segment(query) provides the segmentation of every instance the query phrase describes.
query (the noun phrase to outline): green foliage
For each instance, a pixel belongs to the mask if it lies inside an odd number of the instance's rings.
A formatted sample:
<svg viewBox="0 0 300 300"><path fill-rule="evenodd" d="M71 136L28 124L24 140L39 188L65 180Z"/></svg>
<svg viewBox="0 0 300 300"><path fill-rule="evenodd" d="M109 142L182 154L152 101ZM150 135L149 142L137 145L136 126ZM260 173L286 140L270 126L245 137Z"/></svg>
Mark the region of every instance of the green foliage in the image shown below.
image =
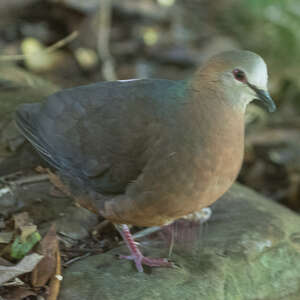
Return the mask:
<svg viewBox="0 0 300 300"><path fill-rule="evenodd" d="M20 259L24 257L34 246L37 243L41 240L41 237L39 233L37 232L35 232L33 233L27 237L25 241L22 241L20 236L17 236L13 243L11 247L11 254L10 252L11 257L19 260Z"/></svg>

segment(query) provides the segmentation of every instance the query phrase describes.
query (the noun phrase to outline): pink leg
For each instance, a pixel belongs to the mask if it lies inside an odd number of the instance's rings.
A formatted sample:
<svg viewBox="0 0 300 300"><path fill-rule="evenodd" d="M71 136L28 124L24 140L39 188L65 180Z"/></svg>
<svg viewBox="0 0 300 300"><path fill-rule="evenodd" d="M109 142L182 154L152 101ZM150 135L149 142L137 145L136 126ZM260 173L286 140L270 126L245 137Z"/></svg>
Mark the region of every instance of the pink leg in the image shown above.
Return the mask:
<svg viewBox="0 0 300 300"><path fill-rule="evenodd" d="M173 263L169 262L167 259L163 258L158 258L158 259L146 257L141 253L134 240L127 225L123 224L119 225L115 225L118 230L122 236L126 244L129 249L131 254L128 256L121 255L120 258L125 259L132 260L135 262L138 272L143 272L143 268L142 265L147 265L151 267L172 267Z"/></svg>

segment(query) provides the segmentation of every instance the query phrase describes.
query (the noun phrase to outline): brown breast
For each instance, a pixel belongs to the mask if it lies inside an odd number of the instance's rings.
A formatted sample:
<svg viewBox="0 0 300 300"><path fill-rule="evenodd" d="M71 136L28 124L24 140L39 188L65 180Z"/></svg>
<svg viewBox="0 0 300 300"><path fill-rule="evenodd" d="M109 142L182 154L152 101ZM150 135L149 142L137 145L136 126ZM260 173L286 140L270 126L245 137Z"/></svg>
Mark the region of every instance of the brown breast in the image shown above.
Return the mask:
<svg viewBox="0 0 300 300"><path fill-rule="evenodd" d="M197 107L190 106L184 109L190 109L189 114L183 111L183 115L187 115L188 119L184 118L177 121L183 123L182 127L175 128L176 133L168 128L167 132L168 136L163 135L161 141L154 145L152 156L139 178L128 187L125 195L119 196L105 202L101 212L105 217L116 223L123 223L141 226L152 226L163 225L183 216L208 206L219 198L231 185L237 176L242 162L244 138L244 123L243 114L234 111L226 106L219 105L209 110L212 114L208 116L202 106L197 113Z"/></svg>

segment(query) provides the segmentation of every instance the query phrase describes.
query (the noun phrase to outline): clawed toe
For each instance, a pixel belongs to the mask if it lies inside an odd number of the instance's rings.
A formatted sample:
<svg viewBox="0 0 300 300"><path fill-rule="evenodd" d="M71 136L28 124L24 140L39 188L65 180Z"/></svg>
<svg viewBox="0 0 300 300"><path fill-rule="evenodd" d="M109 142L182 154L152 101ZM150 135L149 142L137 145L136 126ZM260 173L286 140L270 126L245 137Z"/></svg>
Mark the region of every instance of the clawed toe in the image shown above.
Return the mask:
<svg viewBox="0 0 300 300"><path fill-rule="evenodd" d="M146 265L150 267L174 267L174 264L167 259L165 258L154 258L146 257L142 255L132 255L126 256L124 255L120 255L119 258L122 259L133 260L135 263L136 267L139 272L143 272L143 266L141 265Z"/></svg>
<svg viewBox="0 0 300 300"><path fill-rule="evenodd" d="M124 224L120 225L115 224L116 227L119 231L127 245L130 251L131 255L127 256L121 255L118 257L121 259L133 260L135 263L136 267L139 272L143 272L143 266L141 265L146 265L152 267L174 267L173 263L164 258L153 258L145 257L138 248L129 230L128 226Z"/></svg>

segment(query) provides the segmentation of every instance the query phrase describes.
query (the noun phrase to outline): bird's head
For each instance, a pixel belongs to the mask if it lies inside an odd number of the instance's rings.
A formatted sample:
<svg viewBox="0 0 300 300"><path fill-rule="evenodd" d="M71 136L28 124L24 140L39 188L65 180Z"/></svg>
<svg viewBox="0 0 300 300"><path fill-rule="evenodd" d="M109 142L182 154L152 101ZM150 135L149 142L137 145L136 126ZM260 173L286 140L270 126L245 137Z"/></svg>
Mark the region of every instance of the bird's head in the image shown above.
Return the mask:
<svg viewBox="0 0 300 300"><path fill-rule="evenodd" d="M267 67L263 59L258 55L249 51L234 50L224 52L212 57L200 70L201 78L206 77L207 81L215 84L218 88L218 92L223 94L223 98L235 107L235 108L245 110L247 104L253 100L260 100L268 109L271 112L275 111L276 106L269 94L267 88L268 78Z"/></svg>

